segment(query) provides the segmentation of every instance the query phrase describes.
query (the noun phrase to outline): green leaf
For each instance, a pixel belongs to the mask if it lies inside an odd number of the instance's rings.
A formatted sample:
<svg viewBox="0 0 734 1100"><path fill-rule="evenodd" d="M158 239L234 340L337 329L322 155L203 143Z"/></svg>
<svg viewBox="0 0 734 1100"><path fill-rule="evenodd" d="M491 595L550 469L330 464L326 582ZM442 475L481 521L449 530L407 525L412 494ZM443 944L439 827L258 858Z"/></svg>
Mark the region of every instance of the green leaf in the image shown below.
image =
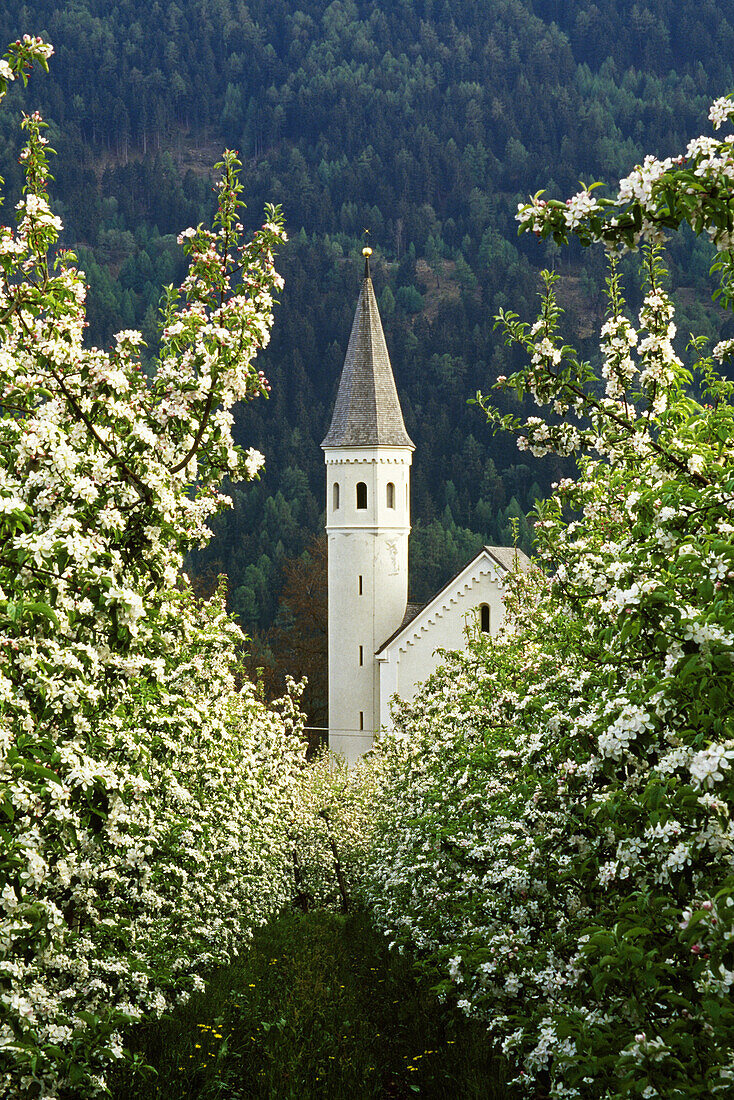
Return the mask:
<svg viewBox="0 0 734 1100"><path fill-rule="evenodd" d="M37 776L53 782L59 786L63 783L57 774L48 768L33 761L28 760L21 757L19 760L23 770L28 774Z"/></svg>

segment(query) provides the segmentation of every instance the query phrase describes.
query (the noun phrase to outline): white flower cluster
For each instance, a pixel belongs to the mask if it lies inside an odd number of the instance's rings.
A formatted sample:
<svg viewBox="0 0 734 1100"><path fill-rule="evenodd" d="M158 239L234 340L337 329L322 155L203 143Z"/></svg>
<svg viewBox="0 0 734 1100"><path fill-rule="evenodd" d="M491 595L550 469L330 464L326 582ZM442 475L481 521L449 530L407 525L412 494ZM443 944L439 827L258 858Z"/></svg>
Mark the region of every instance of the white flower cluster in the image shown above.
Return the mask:
<svg viewBox="0 0 734 1100"><path fill-rule="evenodd" d="M530 203L518 203L515 219L523 227L539 235L546 224L549 208L547 201L540 197L544 192L540 192L532 197Z"/></svg>
<svg viewBox="0 0 734 1100"><path fill-rule="evenodd" d="M637 165L629 175L620 181L618 193L618 203L623 204L635 201L645 204L650 200L654 185L672 166L673 162L671 158L661 160L651 155L645 157L642 165Z"/></svg>
<svg viewBox="0 0 734 1100"><path fill-rule="evenodd" d="M566 201L565 221L568 228L573 229L580 225L582 221L589 217L594 211L598 209L598 203L591 193L587 190L582 190L574 196Z"/></svg>
<svg viewBox="0 0 734 1100"><path fill-rule="evenodd" d="M246 453L245 462L245 468L250 479L254 479L257 476L265 461L264 457L262 453L253 448L249 448Z"/></svg>
<svg viewBox="0 0 734 1100"><path fill-rule="evenodd" d="M598 749L601 756L619 760L628 752L631 742L651 727L652 719L646 709L628 701L614 719L598 737Z"/></svg>
<svg viewBox="0 0 734 1100"><path fill-rule="evenodd" d="M732 355L734 351L734 339L729 339L720 342L715 345L712 352L713 357L720 362Z"/></svg>
<svg viewBox="0 0 734 1100"><path fill-rule="evenodd" d="M726 773L731 767L731 762L734 758L734 741L730 741L724 744L713 744L695 754L689 762L689 768L693 781L693 785L711 787L723 781Z"/></svg>
<svg viewBox="0 0 734 1100"><path fill-rule="evenodd" d="M658 285L646 295L640 314L640 326L648 332L638 343L638 352L643 364L639 379L641 387L651 401L653 412L659 416L667 406L667 388L676 376L676 370L682 367L682 363L673 348L672 341L676 334L676 327L673 321L673 307L668 297Z"/></svg>
<svg viewBox="0 0 734 1100"><path fill-rule="evenodd" d="M727 97L720 97L715 100L710 108L708 116L709 120L713 122L715 129L719 129L721 125L734 115L734 103Z"/></svg>
<svg viewBox="0 0 734 1100"><path fill-rule="evenodd" d="M601 347L603 355L602 375L606 380L606 395L617 400L623 397L638 369L631 355L631 350L636 346L638 337L636 332L625 316L615 316L608 319L603 325L601 331Z"/></svg>

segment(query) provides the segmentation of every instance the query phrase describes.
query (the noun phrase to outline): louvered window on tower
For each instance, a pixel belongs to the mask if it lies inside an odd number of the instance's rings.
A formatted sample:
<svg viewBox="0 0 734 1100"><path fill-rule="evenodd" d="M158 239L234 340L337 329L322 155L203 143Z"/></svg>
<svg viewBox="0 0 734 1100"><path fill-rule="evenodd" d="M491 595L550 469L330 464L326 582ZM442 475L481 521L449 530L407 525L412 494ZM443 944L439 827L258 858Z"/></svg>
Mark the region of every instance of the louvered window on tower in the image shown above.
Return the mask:
<svg viewBox="0 0 734 1100"><path fill-rule="evenodd" d="M391 509L395 509L395 486L393 482L388 482L386 489L386 496L387 508Z"/></svg>
<svg viewBox="0 0 734 1100"><path fill-rule="evenodd" d="M358 482L356 488L356 498L357 502L356 505L357 509L367 509L367 487L365 482Z"/></svg>
<svg viewBox="0 0 734 1100"><path fill-rule="evenodd" d="M340 503L340 488L338 483L334 483L333 488L333 510L335 511L339 509Z"/></svg>

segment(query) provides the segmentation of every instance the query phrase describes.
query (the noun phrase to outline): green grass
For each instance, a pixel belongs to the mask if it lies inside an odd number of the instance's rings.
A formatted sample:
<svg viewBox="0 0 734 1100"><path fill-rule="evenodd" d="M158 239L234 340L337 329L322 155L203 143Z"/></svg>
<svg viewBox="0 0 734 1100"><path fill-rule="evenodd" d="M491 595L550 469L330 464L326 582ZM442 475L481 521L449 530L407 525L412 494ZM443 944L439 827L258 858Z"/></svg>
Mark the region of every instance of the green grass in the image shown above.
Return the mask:
<svg viewBox="0 0 734 1100"><path fill-rule="evenodd" d="M407 960L389 955L384 942L361 916L343 918L327 913L284 916L258 933L250 951L235 966L217 972L205 991L164 1021L138 1028L130 1037L130 1047L152 1069L135 1077L125 1070L113 1087L114 1100L350 1100L402 1100L416 1095L441 1100L505 1100L501 1059L493 1056L484 1028L439 1005L415 976Z"/></svg>

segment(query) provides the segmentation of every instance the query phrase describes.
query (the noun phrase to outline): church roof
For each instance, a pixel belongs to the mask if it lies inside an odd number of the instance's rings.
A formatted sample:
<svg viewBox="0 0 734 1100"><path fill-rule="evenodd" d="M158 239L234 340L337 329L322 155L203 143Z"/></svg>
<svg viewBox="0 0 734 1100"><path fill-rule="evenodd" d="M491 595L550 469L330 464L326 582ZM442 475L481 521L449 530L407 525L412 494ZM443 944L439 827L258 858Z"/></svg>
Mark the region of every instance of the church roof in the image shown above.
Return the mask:
<svg viewBox="0 0 734 1100"><path fill-rule="evenodd" d="M483 556L488 556L504 572L509 572L513 570L517 558L517 565L523 572L527 572L530 567L530 560L522 550L511 547L501 547L486 545L472 559L447 581L445 585L425 604L418 604L408 603L405 614L401 623L398 627L382 644L376 652L376 656L380 654L397 638L403 633L414 619L422 612L438 602L441 596L466 572Z"/></svg>
<svg viewBox="0 0 734 1100"><path fill-rule="evenodd" d="M406 432L369 270L369 262L366 258L365 270L330 427L321 447L356 447L380 445L415 448Z"/></svg>
<svg viewBox="0 0 734 1100"><path fill-rule="evenodd" d="M398 633L413 620L426 605L421 603L413 603L409 602L406 606L406 610L402 622L395 633Z"/></svg>

